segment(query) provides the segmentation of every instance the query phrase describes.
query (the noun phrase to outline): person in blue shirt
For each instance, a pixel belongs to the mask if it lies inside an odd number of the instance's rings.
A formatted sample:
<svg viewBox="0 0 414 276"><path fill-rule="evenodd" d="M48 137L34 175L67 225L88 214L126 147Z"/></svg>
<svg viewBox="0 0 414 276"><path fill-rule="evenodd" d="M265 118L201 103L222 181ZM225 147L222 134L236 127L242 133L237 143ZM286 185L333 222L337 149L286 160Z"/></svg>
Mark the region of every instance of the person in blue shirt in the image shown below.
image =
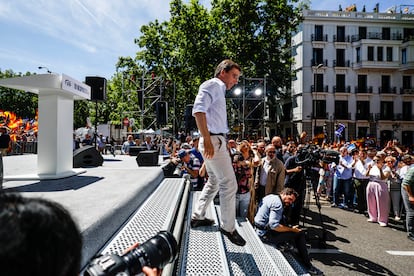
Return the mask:
<svg viewBox="0 0 414 276"><path fill-rule="evenodd" d="M278 194L270 194L264 197L260 204L254 220L254 224L257 234L263 242L276 245L287 242L292 243L297 248L299 257L308 271L309 274L314 275L324 275L321 271L312 265L309 256L306 245L305 232L300 229L298 225L293 226L289 226L284 223L284 208L292 205L299 195L293 188L285 188Z"/></svg>

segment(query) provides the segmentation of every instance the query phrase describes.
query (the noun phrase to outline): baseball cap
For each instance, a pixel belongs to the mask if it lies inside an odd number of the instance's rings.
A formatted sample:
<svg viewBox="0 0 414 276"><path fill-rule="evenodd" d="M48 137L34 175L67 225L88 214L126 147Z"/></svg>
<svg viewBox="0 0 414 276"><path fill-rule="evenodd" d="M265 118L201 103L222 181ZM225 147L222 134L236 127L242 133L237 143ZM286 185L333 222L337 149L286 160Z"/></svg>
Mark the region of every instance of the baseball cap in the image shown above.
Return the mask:
<svg viewBox="0 0 414 276"><path fill-rule="evenodd" d="M178 157L181 158L185 157L188 153L187 150L183 149L180 149L178 152Z"/></svg>

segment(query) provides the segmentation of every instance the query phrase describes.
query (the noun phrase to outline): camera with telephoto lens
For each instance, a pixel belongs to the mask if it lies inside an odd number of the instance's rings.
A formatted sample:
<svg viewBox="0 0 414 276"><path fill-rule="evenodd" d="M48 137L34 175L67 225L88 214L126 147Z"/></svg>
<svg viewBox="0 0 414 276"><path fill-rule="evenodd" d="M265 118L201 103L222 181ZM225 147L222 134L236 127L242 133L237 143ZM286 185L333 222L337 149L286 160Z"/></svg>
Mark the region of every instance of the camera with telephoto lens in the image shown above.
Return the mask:
<svg viewBox="0 0 414 276"><path fill-rule="evenodd" d="M181 162L179 162L176 166L173 173L174 176L181 176L181 174L183 163Z"/></svg>
<svg viewBox="0 0 414 276"><path fill-rule="evenodd" d="M173 262L177 255L178 247L177 242L172 234L166 231L160 231L159 233L144 243L121 256L114 254L107 254L99 256L94 259L89 263L87 268L83 275L86 276L114 276L119 275L126 276L138 274L142 272L142 267L147 266L160 269L164 268L166 264Z"/></svg>

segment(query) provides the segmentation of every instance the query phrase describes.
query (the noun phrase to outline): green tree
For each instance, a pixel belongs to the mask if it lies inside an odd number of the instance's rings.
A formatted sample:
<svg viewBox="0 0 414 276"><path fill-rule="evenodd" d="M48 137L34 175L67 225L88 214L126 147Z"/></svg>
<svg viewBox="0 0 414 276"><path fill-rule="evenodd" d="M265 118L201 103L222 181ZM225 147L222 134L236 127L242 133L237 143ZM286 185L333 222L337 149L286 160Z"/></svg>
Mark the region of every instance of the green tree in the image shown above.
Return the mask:
<svg viewBox="0 0 414 276"><path fill-rule="evenodd" d="M163 76L174 83L175 90L166 88L163 97L174 100L176 105L175 115L180 120L187 104L192 103L201 82L213 76L215 66L224 58L232 58L242 66L244 77L267 77L269 99L271 104L276 105L276 96L281 96L290 83L292 62L290 44L291 35L296 29L301 20L300 12L302 7L298 0L287 1L231 0L213 0L209 11L196 0L191 0L187 5L180 0L172 0L170 4L171 17L169 21L160 23L157 20L141 27L142 36L134 40L140 49L134 59L123 58L119 64L123 66L125 71L134 70L142 68L141 72L153 72L158 76ZM177 126L183 125L178 121Z"/></svg>
<svg viewBox="0 0 414 276"><path fill-rule="evenodd" d="M35 118L36 114L38 99L38 95L36 94L26 92L4 87L0 87L0 110L5 111L10 111L14 113L19 117L24 118L28 118L32 119ZM3 73L0 69L0 78L8 78L32 75L28 72L24 74L20 73L16 73L11 70L5 70Z"/></svg>

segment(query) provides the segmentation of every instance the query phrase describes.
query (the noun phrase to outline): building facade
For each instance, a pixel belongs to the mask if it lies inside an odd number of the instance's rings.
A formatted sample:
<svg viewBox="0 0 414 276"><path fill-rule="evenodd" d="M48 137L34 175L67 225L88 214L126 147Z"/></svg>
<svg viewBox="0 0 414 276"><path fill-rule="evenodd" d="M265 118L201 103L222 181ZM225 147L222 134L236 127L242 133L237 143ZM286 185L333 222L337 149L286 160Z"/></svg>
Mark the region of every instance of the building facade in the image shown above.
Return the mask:
<svg viewBox="0 0 414 276"><path fill-rule="evenodd" d="M293 137L305 130L314 137L325 137L331 141L339 139L349 141L368 137L375 138L381 145L392 139L398 139L402 144L412 146L414 142L414 14L332 11L324 11L304 10L304 20L299 30L292 38L292 50L296 75L292 80L291 98L281 99L281 110L285 113L280 118L281 136ZM339 136L335 132L341 125L345 127Z"/></svg>

